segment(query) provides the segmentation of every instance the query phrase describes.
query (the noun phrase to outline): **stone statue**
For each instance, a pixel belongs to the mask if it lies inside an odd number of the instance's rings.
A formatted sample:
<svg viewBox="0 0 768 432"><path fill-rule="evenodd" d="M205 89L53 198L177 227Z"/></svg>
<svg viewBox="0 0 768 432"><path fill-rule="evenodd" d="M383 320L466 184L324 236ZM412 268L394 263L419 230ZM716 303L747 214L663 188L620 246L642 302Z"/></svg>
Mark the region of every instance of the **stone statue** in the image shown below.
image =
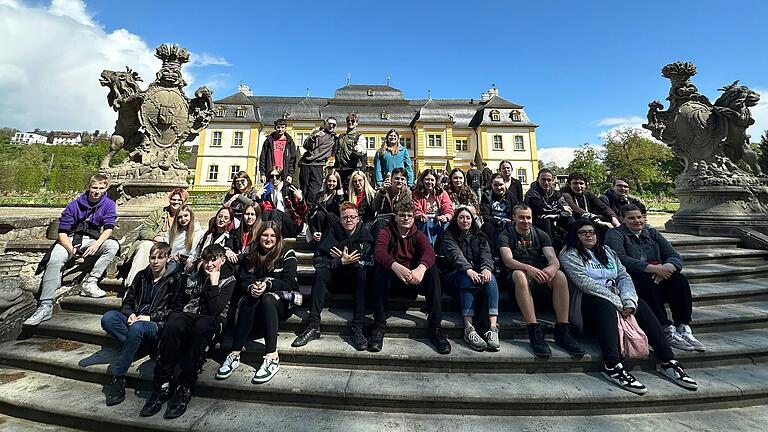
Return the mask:
<svg viewBox="0 0 768 432"><path fill-rule="evenodd" d="M700 93L690 79L697 73L695 65L689 62L676 62L664 66L661 74L672 82L667 99L670 107L664 112L662 103L654 101L649 104L648 122L642 126L651 131L652 135L669 146L685 163L685 169L675 180L675 192L680 200L680 208L666 225L667 230L684 233L734 236L742 238L746 246L768 249L768 181L757 162L757 156L750 146L750 137L747 133L747 128L755 123L750 111L759 101L760 95L735 81L718 90L723 92L714 103Z"/></svg>
<svg viewBox="0 0 768 432"><path fill-rule="evenodd" d="M176 187L186 187L188 170L178 159L178 149L184 142L191 141L207 126L213 115L212 92L205 87L199 87L190 101L182 91L186 84L183 78L181 66L189 61L189 51L176 45L164 44L156 49L155 56L163 62L154 80L144 92L139 87L140 76L127 67L126 72L102 71L100 83L109 88L108 103L118 114L115 130L110 140L110 151L101 162L100 172L112 180L111 194L120 205L142 196L141 204L151 205L150 201L157 199L163 200L163 194ZM109 163L116 153L123 148L129 151L129 157L116 166L110 168Z"/></svg>
<svg viewBox="0 0 768 432"><path fill-rule="evenodd" d="M663 105L657 101L649 103L648 122L642 126L651 131L654 137L669 145L675 154L686 162L684 175L691 172L694 163L702 162L722 165L725 169L724 175L748 175L736 165L741 161L745 162L754 176L763 176L755 152L749 148L750 137L745 130L754 123L749 108L757 105L760 95L745 86L739 86L737 81L720 89L723 93L713 104L704 96L700 94L690 78L697 73L695 65L689 62L677 62L666 65L662 70L662 75L671 80L671 87L667 99L670 104L668 110L662 112Z"/></svg>

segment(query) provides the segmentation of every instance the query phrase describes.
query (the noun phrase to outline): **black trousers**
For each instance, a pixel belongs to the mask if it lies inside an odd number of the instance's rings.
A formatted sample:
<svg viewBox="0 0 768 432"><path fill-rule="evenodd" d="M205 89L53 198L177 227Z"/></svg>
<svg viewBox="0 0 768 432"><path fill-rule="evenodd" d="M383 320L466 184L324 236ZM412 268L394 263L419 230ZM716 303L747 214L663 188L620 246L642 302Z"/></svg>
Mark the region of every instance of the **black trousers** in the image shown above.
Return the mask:
<svg viewBox="0 0 768 432"><path fill-rule="evenodd" d="M276 209L264 212L262 220L267 221L271 220L275 222L280 226L282 237L285 238L296 237L301 232L301 228L294 222L290 215L285 212Z"/></svg>
<svg viewBox="0 0 768 432"><path fill-rule="evenodd" d="M308 222L311 232L318 232L325 233L333 225L339 224L340 220L339 216L331 212L325 211L324 207L318 207L317 210Z"/></svg>
<svg viewBox="0 0 768 432"><path fill-rule="evenodd" d="M299 183L301 191L311 209L313 207L317 204L316 199L317 194L322 190L323 178L324 180L323 171L324 165L300 165Z"/></svg>
<svg viewBox="0 0 768 432"><path fill-rule="evenodd" d="M420 284L415 286L404 283L389 269L377 264L374 268L374 323L376 327L382 328L386 328L386 324L389 294L392 288L403 291L412 291L416 290L423 293L426 298L428 310L428 323L430 328L441 328L442 317L441 304L441 284L438 270L435 265L426 271Z"/></svg>
<svg viewBox="0 0 768 432"><path fill-rule="evenodd" d="M585 333L594 335L599 341L605 364L611 368L621 361L619 344L617 311L614 305L609 301L599 297L584 293L582 300L582 311ZM667 362L675 357L667 342L663 329L649 307L643 300L639 299L635 317L640 327L648 338L649 347L653 349L656 358L662 362Z"/></svg>
<svg viewBox="0 0 768 432"><path fill-rule="evenodd" d="M497 244L498 235L503 228L503 224L498 227L493 222L486 222L481 225L481 230L488 240L490 248L492 253L495 257L499 257L499 252Z"/></svg>
<svg viewBox="0 0 768 432"><path fill-rule="evenodd" d="M219 333L221 326L218 317L182 312L172 314L163 329L159 348L159 356L155 366L154 378L156 386L173 381L176 364L180 367L181 372L178 379L179 384L186 386L192 386L196 381L204 363L210 345Z"/></svg>
<svg viewBox="0 0 768 432"><path fill-rule="evenodd" d="M268 293L264 293L261 297L255 298L250 295L245 295L241 301L235 326L233 337L233 350L241 350L244 346L253 328L254 320L258 317L259 323L263 326L265 343L266 353L276 352L277 348L277 343L279 322L287 318L289 314L289 308L284 301L277 299L272 295Z"/></svg>
<svg viewBox="0 0 768 432"><path fill-rule="evenodd" d="M357 169L341 168L336 169L340 176L342 185L345 195L349 192L349 180L351 176ZM366 172L364 168L360 168L361 172Z"/></svg>
<svg viewBox="0 0 768 432"><path fill-rule="evenodd" d="M321 311L322 311L328 291L329 284L335 288L347 287L352 285L354 289L354 303L352 327L362 328L364 323L365 293L367 282L367 272L365 268L361 266L353 266L349 265L334 269L324 268L318 268L315 272L315 279L313 283L311 296L312 300L309 317L308 324L314 327L319 327Z"/></svg>
<svg viewBox="0 0 768 432"><path fill-rule="evenodd" d="M571 224L575 222L575 220L572 216L566 217L560 215L557 219L543 218L538 217L534 218L533 223L534 226L544 231L550 238L556 251L560 250L564 244L564 240L567 232Z"/></svg>
<svg viewBox="0 0 768 432"><path fill-rule="evenodd" d="M653 280L650 273L630 273L638 295L647 303L660 323L665 327L674 324L668 318L664 303L669 304L675 326L691 323L692 307L692 300L690 286L686 277L677 271L667 279L657 284Z"/></svg>

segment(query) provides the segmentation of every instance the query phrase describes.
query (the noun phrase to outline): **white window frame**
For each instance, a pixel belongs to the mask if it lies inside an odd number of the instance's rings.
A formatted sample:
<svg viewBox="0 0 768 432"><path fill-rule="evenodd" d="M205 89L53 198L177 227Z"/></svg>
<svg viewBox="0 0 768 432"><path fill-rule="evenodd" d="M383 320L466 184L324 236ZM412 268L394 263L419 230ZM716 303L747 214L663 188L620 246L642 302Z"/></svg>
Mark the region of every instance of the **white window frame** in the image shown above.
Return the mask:
<svg viewBox="0 0 768 432"><path fill-rule="evenodd" d="M468 150L468 139L466 138L458 138L454 140L455 144L455 151L458 152L467 152Z"/></svg>
<svg viewBox="0 0 768 432"><path fill-rule="evenodd" d="M400 145L410 150L411 148L412 150L412 141L411 137L400 137Z"/></svg>
<svg viewBox="0 0 768 432"><path fill-rule="evenodd" d="M510 113L510 117L513 122L520 122L522 121L522 117L520 112L518 111L513 111Z"/></svg>
<svg viewBox="0 0 768 432"><path fill-rule="evenodd" d="M365 137L366 143L366 149L375 149L377 148L376 143L376 136L368 136L370 137Z"/></svg>
<svg viewBox="0 0 768 432"><path fill-rule="evenodd" d="M528 183L527 178L527 170L524 168L518 168L517 171L517 178L522 184L526 184Z"/></svg>
<svg viewBox="0 0 768 432"><path fill-rule="evenodd" d="M523 135L514 135L514 145L513 150L516 151L525 151L525 140Z"/></svg>
<svg viewBox="0 0 768 432"><path fill-rule="evenodd" d="M235 147L243 147L243 144L244 132L240 131L235 131L233 134L233 142L232 146ZM238 137L239 139L239 145L238 142Z"/></svg>
<svg viewBox="0 0 768 432"><path fill-rule="evenodd" d="M443 135L438 133L439 134L427 134L427 147L430 148L442 148L443 146Z"/></svg>
<svg viewBox="0 0 768 432"><path fill-rule="evenodd" d="M244 108L237 108L236 111L236 117L243 118L245 117L246 113L246 109Z"/></svg>
<svg viewBox="0 0 768 432"><path fill-rule="evenodd" d="M240 165L231 165L230 168L230 179L228 180L232 181L236 175L237 173L241 171L241 169Z"/></svg>
<svg viewBox="0 0 768 432"><path fill-rule="evenodd" d="M497 110L492 110L490 113L490 117L491 121L493 121L497 122L501 121L501 116L499 111Z"/></svg>
<svg viewBox="0 0 768 432"><path fill-rule="evenodd" d="M218 175L219 165L215 164L210 164L208 172L207 181L217 181L218 179Z"/></svg>
<svg viewBox="0 0 768 432"><path fill-rule="evenodd" d="M495 134L493 135L492 136L492 149L495 151L502 151L504 150L503 145L503 135L499 134ZM497 141L497 137L498 139L498 144Z"/></svg>
<svg viewBox="0 0 768 432"><path fill-rule="evenodd" d="M226 108L222 107L217 107L215 110L215 117L224 117L226 114Z"/></svg>
<svg viewBox="0 0 768 432"><path fill-rule="evenodd" d="M222 141L223 133L220 131L212 131L211 147L221 147L222 145Z"/></svg>

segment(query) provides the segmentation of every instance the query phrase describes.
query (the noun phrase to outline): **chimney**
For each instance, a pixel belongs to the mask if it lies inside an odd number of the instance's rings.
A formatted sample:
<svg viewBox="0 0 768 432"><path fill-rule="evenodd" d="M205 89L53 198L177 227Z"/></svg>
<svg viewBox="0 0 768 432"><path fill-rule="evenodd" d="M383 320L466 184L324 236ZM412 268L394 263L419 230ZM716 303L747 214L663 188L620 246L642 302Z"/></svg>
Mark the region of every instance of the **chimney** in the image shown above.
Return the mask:
<svg viewBox="0 0 768 432"><path fill-rule="evenodd" d="M491 97L489 93L490 92L485 92L481 94L480 99L481 102L485 102L489 101Z"/></svg>
<svg viewBox="0 0 768 432"><path fill-rule="evenodd" d="M253 96L253 94L248 85L242 83L238 85L238 92L242 93L246 96Z"/></svg>

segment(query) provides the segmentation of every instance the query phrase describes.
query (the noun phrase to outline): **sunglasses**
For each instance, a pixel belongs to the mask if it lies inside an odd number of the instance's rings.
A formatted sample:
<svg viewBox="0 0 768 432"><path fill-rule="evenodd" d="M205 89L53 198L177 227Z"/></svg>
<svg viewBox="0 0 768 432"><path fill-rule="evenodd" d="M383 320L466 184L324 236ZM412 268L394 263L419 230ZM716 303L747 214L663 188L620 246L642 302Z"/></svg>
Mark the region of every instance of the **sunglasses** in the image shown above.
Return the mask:
<svg viewBox="0 0 768 432"><path fill-rule="evenodd" d="M332 128L337 126L337 124L335 123L327 123L327 126Z"/></svg>
<svg viewBox="0 0 768 432"><path fill-rule="evenodd" d="M281 175L277 174L272 174L271 173L270 178L277 179L281 178Z"/></svg>

